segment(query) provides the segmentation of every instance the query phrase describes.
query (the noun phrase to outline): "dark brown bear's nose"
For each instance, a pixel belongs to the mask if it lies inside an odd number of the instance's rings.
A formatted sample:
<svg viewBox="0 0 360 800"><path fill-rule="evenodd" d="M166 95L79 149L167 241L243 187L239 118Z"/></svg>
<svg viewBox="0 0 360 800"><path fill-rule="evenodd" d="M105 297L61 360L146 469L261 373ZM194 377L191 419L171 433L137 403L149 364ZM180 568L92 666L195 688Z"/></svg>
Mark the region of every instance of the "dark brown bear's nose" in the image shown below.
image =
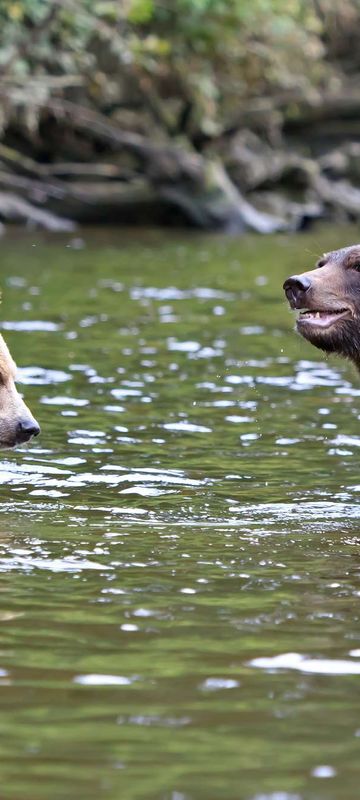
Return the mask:
<svg viewBox="0 0 360 800"><path fill-rule="evenodd" d="M33 437L38 436L40 432L40 428L36 421L32 418L28 419L24 418L18 422L16 432L16 443L19 444L26 442Z"/></svg>
<svg viewBox="0 0 360 800"><path fill-rule="evenodd" d="M286 296L292 308L301 308L306 306L305 295L311 286L311 280L306 276L292 276L286 280L283 286Z"/></svg>

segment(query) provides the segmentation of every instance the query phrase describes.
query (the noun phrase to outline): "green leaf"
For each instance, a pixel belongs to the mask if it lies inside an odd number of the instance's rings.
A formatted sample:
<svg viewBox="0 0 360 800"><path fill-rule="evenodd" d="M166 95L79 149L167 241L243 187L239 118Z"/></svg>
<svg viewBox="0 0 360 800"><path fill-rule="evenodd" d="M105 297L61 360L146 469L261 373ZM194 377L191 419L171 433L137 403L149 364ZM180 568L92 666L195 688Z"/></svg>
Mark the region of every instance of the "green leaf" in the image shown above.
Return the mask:
<svg viewBox="0 0 360 800"><path fill-rule="evenodd" d="M131 0L131 3L128 15L128 21L137 24L144 24L150 22L153 16L154 12L154 5L153 0Z"/></svg>

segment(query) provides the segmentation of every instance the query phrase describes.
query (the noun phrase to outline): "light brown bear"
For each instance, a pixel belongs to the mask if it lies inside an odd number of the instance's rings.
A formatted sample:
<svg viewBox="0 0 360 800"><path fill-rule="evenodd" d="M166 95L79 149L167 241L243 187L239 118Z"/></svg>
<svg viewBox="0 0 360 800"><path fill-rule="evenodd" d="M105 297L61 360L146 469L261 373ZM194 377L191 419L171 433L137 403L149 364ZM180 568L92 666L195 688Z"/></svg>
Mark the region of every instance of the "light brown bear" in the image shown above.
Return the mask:
<svg viewBox="0 0 360 800"><path fill-rule="evenodd" d="M360 244L351 246L324 254L313 270L292 276L285 281L283 287L291 308L299 310L296 326L299 333L315 346L326 352L339 354L352 360L360 372Z"/></svg>
<svg viewBox="0 0 360 800"><path fill-rule="evenodd" d="M0 448L11 448L19 444L26 442L40 433L40 427L25 404L17 390L15 385L16 373L16 366L12 358L5 342L0 335Z"/></svg>

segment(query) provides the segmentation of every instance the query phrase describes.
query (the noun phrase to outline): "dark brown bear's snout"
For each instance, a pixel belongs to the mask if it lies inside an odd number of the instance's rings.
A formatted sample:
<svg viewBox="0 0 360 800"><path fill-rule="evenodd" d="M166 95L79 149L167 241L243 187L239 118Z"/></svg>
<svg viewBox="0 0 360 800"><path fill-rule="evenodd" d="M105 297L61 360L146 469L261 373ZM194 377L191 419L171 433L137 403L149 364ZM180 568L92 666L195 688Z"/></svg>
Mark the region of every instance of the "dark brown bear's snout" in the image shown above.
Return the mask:
<svg viewBox="0 0 360 800"><path fill-rule="evenodd" d="M297 309L296 329L307 341L327 353L336 353L351 359L360 371L360 243L353 246L323 254L313 269L290 277L282 284L291 309Z"/></svg>
<svg viewBox="0 0 360 800"><path fill-rule="evenodd" d="M40 427L36 421L32 416L27 417L23 417L18 423L16 429L16 444L20 444L24 443L28 441L33 437L39 436L40 431Z"/></svg>
<svg viewBox="0 0 360 800"><path fill-rule="evenodd" d="M285 293L290 305L294 309L298 309L306 307L306 297L305 299L306 292L311 288L311 280L306 275L298 276L290 276L284 283L283 286Z"/></svg>

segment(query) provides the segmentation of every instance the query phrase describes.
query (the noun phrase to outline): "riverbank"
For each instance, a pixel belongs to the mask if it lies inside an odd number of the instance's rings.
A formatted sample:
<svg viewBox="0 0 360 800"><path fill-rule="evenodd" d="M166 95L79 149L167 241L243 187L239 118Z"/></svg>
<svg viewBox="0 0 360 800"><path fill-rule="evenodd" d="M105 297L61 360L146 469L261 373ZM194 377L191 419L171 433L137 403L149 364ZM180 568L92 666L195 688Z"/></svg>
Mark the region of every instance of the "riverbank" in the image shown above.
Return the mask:
<svg viewBox="0 0 360 800"><path fill-rule="evenodd" d="M360 39L359 13L350 1L340 12L328 10L324 1L305 13L296 5L289 11L283 3L269 4L266 14L261 4L215 3L187 4L186 0L178 0L169 8L132 1L120 12L116 3L84 4L80 10L71 2L45 4L38 0L29 11L26 3L10 3L3 21L0 91L3 118L0 139L0 218L55 230L72 230L79 224L188 226L237 234L249 229L262 233L301 230L318 218L342 223L360 218L360 97L356 63L348 56L348 45ZM242 15L240 8L247 7L248 15Z"/></svg>

